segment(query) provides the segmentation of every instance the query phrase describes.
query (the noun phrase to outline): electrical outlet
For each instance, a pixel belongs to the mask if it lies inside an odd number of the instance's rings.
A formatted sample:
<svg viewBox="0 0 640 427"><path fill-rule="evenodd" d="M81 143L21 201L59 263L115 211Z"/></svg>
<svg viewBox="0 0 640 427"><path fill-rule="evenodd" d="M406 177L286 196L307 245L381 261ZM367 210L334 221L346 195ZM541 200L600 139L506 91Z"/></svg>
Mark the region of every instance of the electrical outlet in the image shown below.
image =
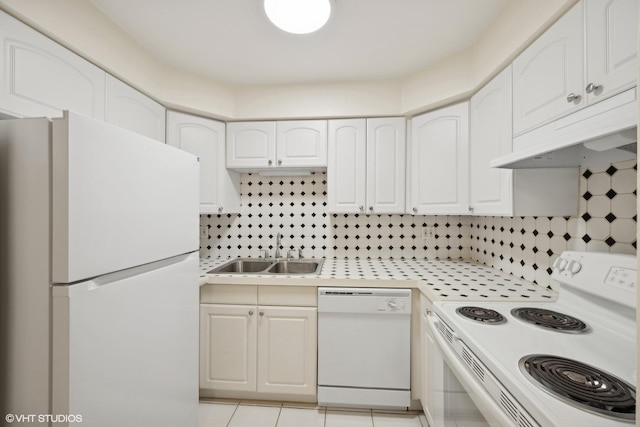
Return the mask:
<svg viewBox="0 0 640 427"><path fill-rule="evenodd" d="M425 240L431 239L435 238L435 227L433 226L422 227L422 239Z"/></svg>
<svg viewBox="0 0 640 427"><path fill-rule="evenodd" d="M200 237L203 238L207 238L208 236L208 231L207 226L200 226Z"/></svg>

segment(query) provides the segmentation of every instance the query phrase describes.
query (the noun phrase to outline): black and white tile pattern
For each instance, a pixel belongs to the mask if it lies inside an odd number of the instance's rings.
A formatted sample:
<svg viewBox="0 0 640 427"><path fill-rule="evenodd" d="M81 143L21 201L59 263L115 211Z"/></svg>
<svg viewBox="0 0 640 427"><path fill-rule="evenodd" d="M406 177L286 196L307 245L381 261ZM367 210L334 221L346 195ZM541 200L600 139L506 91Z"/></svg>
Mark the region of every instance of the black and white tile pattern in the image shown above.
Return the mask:
<svg viewBox="0 0 640 427"><path fill-rule="evenodd" d="M636 254L636 228L637 224L636 201L636 186L637 164L635 160L596 167L581 168L580 173L579 211L577 217L476 217L471 223L471 255L474 260L545 286L551 285L551 266L560 253L565 250L590 251Z"/></svg>
<svg viewBox="0 0 640 427"><path fill-rule="evenodd" d="M200 241L200 256L204 258L258 257L261 249L267 248L273 256L277 232L283 232L283 256L290 249L301 249L304 257L348 259L471 259L543 286L550 286L550 266L564 249L636 254L636 180L637 164L635 160L596 167L580 168L579 214L575 217L493 217L329 214L326 204L326 174L322 173L301 177L266 177L245 173L241 177L241 214L203 215L200 221L209 233ZM437 238L425 241L420 235L423 226L434 226Z"/></svg>

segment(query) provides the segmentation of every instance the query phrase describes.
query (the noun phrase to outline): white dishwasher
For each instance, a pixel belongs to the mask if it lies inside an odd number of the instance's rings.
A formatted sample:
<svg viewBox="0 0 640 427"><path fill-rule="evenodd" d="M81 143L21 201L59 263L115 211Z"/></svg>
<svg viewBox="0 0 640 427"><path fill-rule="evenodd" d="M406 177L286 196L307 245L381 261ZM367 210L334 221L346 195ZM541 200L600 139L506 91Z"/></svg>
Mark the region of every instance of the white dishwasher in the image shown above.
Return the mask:
<svg viewBox="0 0 640 427"><path fill-rule="evenodd" d="M318 405L326 406L406 409L410 404L410 351L411 321L411 289L320 287L318 291Z"/></svg>

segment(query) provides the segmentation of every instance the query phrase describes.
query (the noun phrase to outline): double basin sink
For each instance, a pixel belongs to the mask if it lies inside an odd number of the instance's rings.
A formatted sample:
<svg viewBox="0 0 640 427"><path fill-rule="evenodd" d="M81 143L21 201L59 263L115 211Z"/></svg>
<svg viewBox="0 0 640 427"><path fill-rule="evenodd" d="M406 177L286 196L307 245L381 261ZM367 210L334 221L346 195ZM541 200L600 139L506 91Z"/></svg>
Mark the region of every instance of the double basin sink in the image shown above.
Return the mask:
<svg viewBox="0 0 640 427"><path fill-rule="evenodd" d="M226 263L208 272L210 274L248 274L271 275L291 275L314 274L319 274L324 260L299 260L279 259L271 260L246 258L244 259L236 259Z"/></svg>

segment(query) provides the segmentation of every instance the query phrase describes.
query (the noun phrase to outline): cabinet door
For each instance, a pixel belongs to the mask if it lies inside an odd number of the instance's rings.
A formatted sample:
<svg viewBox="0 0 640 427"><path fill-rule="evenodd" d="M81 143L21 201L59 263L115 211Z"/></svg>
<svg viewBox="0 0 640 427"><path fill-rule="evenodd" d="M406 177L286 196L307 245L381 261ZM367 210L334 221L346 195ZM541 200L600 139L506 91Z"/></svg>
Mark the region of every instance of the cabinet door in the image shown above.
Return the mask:
<svg viewBox="0 0 640 427"><path fill-rule="evenodd" d="M108 122L160 141L165 143L165 108L160 104L110 75L106 75L106 121Z"/></svg>
<svg viewBox="0 0 640 427"><path fill-rule="evenodd" d="M69 110L101 120L105 119L105 72L72 52L6 14L0 11L0 59L3 63L0 69L0 112L15 117L62 117L62 110Z"/></svg>
<svg viewBox="0 0 640 427"><path fill-rule="evenodd" d="M471 98L470 105L470 205L473 213L480 215L512 215L512 170L490 168L490 161L512 151L512 111L511 88L511 67L508 67Z"/></svg>
<svg viewBox="0 0 640 427"><path fill-rule="evenodd" d="M317 347L317 308L277 307L258 307L259 311L258 342L258 379L257 392L284 393L302 395L316 395Z"/></svg>
<svg viewBox="0 0 640 427"><path fill-rule="evenodd" d="M303 121L281 121L277 122L277 128L276 147L277 166L286 167L327 167L327 120L305 120Z"/></svg>
<svg viewBox="0 0 640 427"><path fill-rule="evenodd" d="M434 394L434 389L436 386L435 379L431 373L437 368L433 366L434 362L433 354L438 344L435 343L428 324L427 315L423 313L421 320L422 342L422 374L422 381L421 402L424 413L429 425L435 425L435 419L434 406L436 402Z"/></svg>
<svg viewBox="0 0 640 427"><path fill-rule="evenodd" d="M366 151L367 167L366 213L381 214L404 213L405 209L405 190L406 122L405 118L380 118L378 119L367 119L367 147Z"/></svg>
<svg viewBox="0 0 640 427"><path fill-rule="evenodd" d="M330 120L328 124L329 132L328 143L327 185L328 211L335 213L364 213L364 208L366 201L366 119L345 119L343 120Z"/></svg>
<svg viewBox="0 0 640 427"><path fill-rule="evenodd" d="M227 142L226 165L230 168L265 168L275 166L276 140L276 122L234 122L227 124Z"/></svg>
<svg viewBox="0 0 640 427"><path fill-rule="evenodd" d="M217 121L176 112L168 111L167 116L167 143L199 157L200 165L200 214L239 213L240 209L240 191L239 174L227 170L225 166L225 123Z"/></svg>
<svg viewBox="0 0 640 427"><path fill-rule="evenodd" d="M517 58L513 61L513 132L517 135L581 108L585 103L583 92L584 87L583 76L584 65L583 54L583 26L582 3L578 3L547 31L543 34ZM569 97L573 93L577 98Z"/></svg>
<svg viewBox="0 0 640 427"><path fill-rule="evenodd" d="M200 304L200 388L207 389L243 391L256 391L256 363L257 315L255 306L234 305Z"/></svg>
<svg viewBox="0 0 640 427"><path fill-rule="evenodd" d="M585 2L586 33L587 77L585 89L590 104L611 96L636 85L637 59L638 10L639 4L638 0L591 0ZM599 87L592 91L588 84Z"/></svg>
<svg viewBox="0 0 640 427"><path fill-rule="evenodd" d="M413 214L468 214L468 103L463 103L424 114L412 119L411 134L411 169L410 182L411 194L410 207Z"/></svg>

